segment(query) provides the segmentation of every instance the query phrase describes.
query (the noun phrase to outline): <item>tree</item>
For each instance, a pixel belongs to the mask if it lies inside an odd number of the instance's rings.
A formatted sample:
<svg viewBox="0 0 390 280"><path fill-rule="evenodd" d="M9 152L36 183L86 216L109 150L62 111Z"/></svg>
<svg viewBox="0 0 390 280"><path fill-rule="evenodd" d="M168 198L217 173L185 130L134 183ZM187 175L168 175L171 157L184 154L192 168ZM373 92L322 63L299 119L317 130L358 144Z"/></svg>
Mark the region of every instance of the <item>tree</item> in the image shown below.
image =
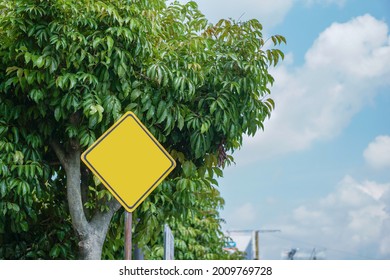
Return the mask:
<svg viewBox="0 0 390 280"><path fill-rule="evenodd" d="M99 259L103 253L104 258L120 258L122 226L120 206L80 162L80 154L126 111L133 111L178 162L176 169L141 205L134 213L135 240L149 258L162 258L162 225L167 222L176 234L176 259L210 259L229 258L222 248L225 241L218 211L224 203L217 188L217 178L222 176L222 168L233 161L232 156L226 154L240 148L244 134L253 135L263 127L263 121L269 116L275 104L269 96L273 78L268 72L269 67L276 65L284 54L278 49L264 49L261 24L256 20L241 22L222 20L212 26L198 10L196 3L166 5L163 0L44 0L11 0L0 2L0 195L0 240L3 244L0 253L1 258L70 258ZM275 46L284 42L284 37L278 35L270 37Z"/></svg>

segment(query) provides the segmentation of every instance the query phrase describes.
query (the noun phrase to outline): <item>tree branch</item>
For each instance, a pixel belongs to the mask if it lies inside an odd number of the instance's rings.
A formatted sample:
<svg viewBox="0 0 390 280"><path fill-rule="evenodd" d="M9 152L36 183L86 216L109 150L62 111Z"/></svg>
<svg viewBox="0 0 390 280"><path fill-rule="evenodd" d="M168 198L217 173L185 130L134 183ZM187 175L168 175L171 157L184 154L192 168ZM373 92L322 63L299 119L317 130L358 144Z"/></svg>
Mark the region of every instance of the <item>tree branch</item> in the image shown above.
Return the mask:
<svg viewBox="0 0 390 280"><path fill-rule="evenodd" d="M79 146L77 143L72 143L72 147L67 151L64 150L57 141L51 139L50 144L57 156L66 173L67 199L68 199L69 211L72 218L72 223L74 228L79 235L85 235L88 230L88 222L85 215L84 210L81 193L81 183L80 160L80 156L81 154Z"/></svg>
<svg viewBox="0 0 390 280"><path fill-rule="evenodd" d="M88 189L89 184L88 183L89 175L89 171L83 164L81 167L81 195L83 206L87 202L88 198L89 188ZM90 212L88 208L84 207L83 207L85 215L88 217L90 217Z"/></svg>
<svg viewBox="0 0 390 280"><path fill-rule="evenodd" d="M103 233L103 236L106 236L111 219L114 214L119 210L121 206L119 202L114 198L112 198L107 204L109 208L109 210L105 212L97 212L93 217L90 223L92 227L100 229Z"/></svg>
<svg viewBox="0 0 390 280"><path fill-rule="evenodd" d="M67 163L67 159L64 151L60 146L58 142L54 140L51 140L50 143L50 145L53 149L59 160L61 164L65 169L66 170L68 164Z"/></svg>
<svg viewBox="0 0 390 280"><path fill-rule="evenodd" d="M79 148L77 149L72 149L68 154L68 167L65 169L67 178L67 194L69 206L70 213L72 218L73 224L77 232L81 235L86 234L86 231L88 231L88 222L85 215L84 210L82 199L81 190L81 182L80 161L80 157L81 153Z"/></svg>

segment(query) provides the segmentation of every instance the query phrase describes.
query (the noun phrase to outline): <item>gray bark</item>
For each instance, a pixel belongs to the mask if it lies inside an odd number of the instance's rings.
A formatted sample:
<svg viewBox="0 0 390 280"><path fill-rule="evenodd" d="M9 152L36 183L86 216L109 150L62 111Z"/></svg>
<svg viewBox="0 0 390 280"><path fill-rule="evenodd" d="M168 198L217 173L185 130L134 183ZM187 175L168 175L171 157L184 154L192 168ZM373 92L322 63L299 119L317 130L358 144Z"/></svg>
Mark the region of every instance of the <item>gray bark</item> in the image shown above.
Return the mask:
<svg viewBox="0 0 390 280"><path fill-rule="evenodd" d="M109 210L106 212L97 212L89 222L87 219L84 211L81 187L81 175L80 162L81 150L78 143L74 140L71 144L71 147L65 152L58 142L52 140L51 145L61 163L64 168L66 174L67 194L68 203L73 227L80 239L79 246L81 259L92 260L96 260L101 259L102 249L106 236L111 219L115 212L120 208L120 204L114 199L108 202Z"/></svg>

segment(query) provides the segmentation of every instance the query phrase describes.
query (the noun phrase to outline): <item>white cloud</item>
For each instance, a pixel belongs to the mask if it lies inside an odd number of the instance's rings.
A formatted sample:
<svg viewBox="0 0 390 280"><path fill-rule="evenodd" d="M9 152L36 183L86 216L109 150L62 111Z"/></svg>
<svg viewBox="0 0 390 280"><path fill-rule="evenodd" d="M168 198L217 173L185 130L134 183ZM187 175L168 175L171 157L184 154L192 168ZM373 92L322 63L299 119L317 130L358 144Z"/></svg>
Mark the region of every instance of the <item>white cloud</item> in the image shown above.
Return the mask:
<svg viewBox="0 0 390 280"><path fill-rule="evenodd" d="M266 27L271 27L282 23L288 13L293 7L294 5L302 3L307 6L318 5L326 6L331 5L336 5L340 7L344 6L347 0L243 0L239 1L233 0L196 0L200 10L213 24L222 18L231 18L235 20L242 20L257 19ZM188 2L188 0L179 0L179 2L184 3Z"/></svg>
<svg viewBox="0 0 390 280"><path fill-rule="evenodd" d="M211 22L216 22L222 18L231 18L235 20L248 20L254 18L258 19L263 25L268 27L273 26L282 22L289 11L293 7L294 0L243 0L239 1L233 0L197 0L196 3L198 4L199 8ZM184 3L189 1L181 0Z"/></svg>
<svg viewBox="0 0 390 280"><path fill-rule="evenodd" d="M390 218L387 218L383 223L383 225L381 233L382 239L378 242L380 242L380 248L379 246L380 254L384 255L388 254L389 251L390 253L390 234L389 236L390 228Z"/></svg>
<svg viewBox="0 0 390 280"><path fill-rule="evenodd" d="M325 5L330 5L334 4L340 7L342 7L346 4L347 0L301 0L304 4L310 6L316 4Z"/></svg>
<svg viewBox="0 0 390 280"><path fill-rule="evenodd" d="M334 191L312 203L305 203L294 209L291 214L267 227L278 228L282 230L280 237L282 241L278 246L272 245L268 248L266 242L263 243L264 249L271 251L267 257L278 258L282 249L298 247L307 252L314 248L321 249L326 248L326 259L363 259L367 258L390 259L390 239L388 235L390 227L390 208L390 183L385 184L372 181L358 181L347 174L337 185Z"/></svg>
<svg viewBox="0 0 390 280"><path fill-rule="evenodd" d="M375 140L368 145L363 154L364 157L367 163L374 168L379 169L386 168L390 168L390 136L384 135L383 136L379 136L375 138Z"/></svg>
<svg viewBox="0 0 390 280"><path fill-rule="evenodd" d="M335 70L346 78L361 79L366 79L380 77L389 73L390 51L389 43L388 26L383 22L376 19L370 15L366 15L358 17L346 23L334 23L323 32L322 32L306 55L307 68L315 70L320 68L331 70L334 74Z"/></svg>
<svg viewBox="0 0 390 280"><path fill-rule="evenodd" d="M253 204L248 202L240 206L233 211L232 215L229 220L233 221L235 223L230 225L234 228L240 228L255 221L256 219L257 212Z"/></svg>
<svg viewBox="0 0 390 280"><path fill-rule="evenodd" d="M293 219L300 222L302 224L313 226L319 222L324 223L327 218L324 214L323 212L311 209L308 209L307 206L303 205L293 210Z"/></svg>
<svg viewBox="0 0 390 280"><path fill-rule="evenodd" d="M321 200L321 206L328 208L332 208L340 206L344 207L346 206L352 208L357 207L359 208L363 205L370 205L374 201L379 201L380 199L388 189L388 185L382 185L372 181L365 181L361 183L357 182L353 177L347 175L342 179L337 188L335 192L330 194L325 198Z"/></svg>
<svg viewBox="0 0 390 280"><path fill-rule="evenodd" d="M345 23L334 23L320 34L306 54L304 65L295 68L291 65L284 64L272 71L275 81L275 85L272 90L272 96L277 104L270 120L265 123L265 132L260 132L253 138L246 138L243 148L236 158L238 163L250 162L308 148L316 141L322 141L334 138L347 126L355 114L361 110L364 105L373 100L379 88L390 85L390 40L387 24L367 14L353 19Z"/></svg>
<svg viewBox="0 0 390 280"><path fill-rule="evenodd" d="M389 236L390 228L390 192L386 192L382 197L382 201L386 201L386 206L385 210L388 215L387 219L383 221L383 223L381 231L380 248L379 249L381 254L386 255L384 254L388 254L389 251L390 253L390 234Z"/></svg>

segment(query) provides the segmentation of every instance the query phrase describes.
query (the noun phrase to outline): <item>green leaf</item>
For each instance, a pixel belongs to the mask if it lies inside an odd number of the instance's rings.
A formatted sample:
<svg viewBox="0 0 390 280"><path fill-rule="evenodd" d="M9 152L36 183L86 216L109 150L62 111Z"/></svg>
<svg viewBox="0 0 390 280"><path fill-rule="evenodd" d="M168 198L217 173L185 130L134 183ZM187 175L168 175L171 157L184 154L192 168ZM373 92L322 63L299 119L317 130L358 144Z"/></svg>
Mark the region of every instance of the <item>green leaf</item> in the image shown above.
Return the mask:
<svg viewBox="0 0 390 280"><path fill-rule="evenodd" d="M25 61L27 65L30 61L31 59L31 54L27 52L24 54Z"/></svg>
<svg viewBox="0 0 390 280"><path fill-rule="evenodd" d="M26 221L22 221L20 224L20 226L22 230L22 231L27 232L29 228L28 223Z"/></svg>
<svg viewBox="0 0 390 280"><path fill-rule="evenodd" d="M170 114L167 115L166 124L164 130L164 132L170 131L172 127L173 121L173 116Z"/></svg>
<svg viewBox="0 0 390 280"><path fill-rule="evenodd" d="M63 241L65 237L65 232L63 231L57 231L57 238L61 241Z"/></svg>
<svg viewBox="0 0 390 280"><path fill-rule="evenodd" d="M182 115L180 114L179 113L177 120L178 121L177 125L180 131L183 129L184 125L184 119Z"/></svg>
<svg viewBox="0 0 390 280"><path fill-rule="evenodd" d="M44 96L43 92L39 89L33 89L29 92L29 96L34 102L38 103L42 100Z"/></svg>
<svg viewBox="0 0 390 280"><path fill-rule="evenodd" d="M185 161L182 165L182 169L185 177L190 177L195 175L196 173L196 168L195 164L191 161Z"/></svg>
<svg viewBox="0 0 390 280"><path fill-rule="evenodd" d="M61 117L61 110L58 106L57 108L55 108L54 112L54 116L56 121L59 121Z"/></svg>
<svg viewBox="0 0 390 280"><path fill-rule="evenodd" d="M90 128L94 128L98 122L98 115L96 114L97 115L93 115L89 118L88 127Z"/></svg>
<svg viewBox="0 0 390 280"><path fill-rule="evenodd" d="M4 180L0 181L0 192L1 198L4 198L6 196L7 192L7 188L6 184Z"/></svg>
<svg viewBox="0 0 390 280"><path fill-rule="evenodd" d="M223 173L222 169L218 168L219 167L214 167L213 170L217 175L219 177L223 177Z"/></svg>
<svg viewBox="0 0 390 280"><path fill-rule="evenodd" d="M209 123L205 122L203 124L202 122L201 128L201 132L202 134L208 131L209 127L210 127Z"/></svg>
<svg viewBox="0 0 390 280"><path fill-rule="evenodd" d="M211 104L210 109L210 113L212 114L216 111L218 103L215 101Z"/></svg>
<svg viewBox="0 0 390 280"><path fill-rule="evenodd" d="M56 258L58 257L60 253L60 249L58 245L59 244L55 244L55 246L51 249L49 254L52 258Z"/></svg>
<svg viewBox="0 0 390 280"><path fill-rule="evenodd" d="M95 186L99 186L101 183L100 179L94 175L93 178L94 184Z"/></svg>
<svg viewBox="0 0 390 280"><path fill-rule="evenodd" d="M35 77L36 77L35 73L33 72L28 72L26 73L25 71L25 77L27 81L28 84L30 85L34 83L36 79Z"/></svg>
<svg viewBox="0 0 390 280"><path fill-rule="evenodd" d="M15 151L13 159L13 163L16 164L22 165L24 160L24 156L22 152L20 151Z"/></svg>
<svg viewBox="0 0 390 280"><path fill-rule="evenodd" d="M96 37L93 42L92 45L92 46L95 50L97 46L99 43L100 45L101 39L100 37Z"/></svg>
<svg viewBox="0 0 390 280"><path fill-rule="evenodd" d="M153 106L151 106L147 112L146 119L149 120L154 116L155 112L155 107Z"/></svg>
<svg viewBox="0 0 390 280"><path fill-rule="evenodd" d="M167 118L168 114L168 110L166 107L165 109L158 120L157 121L156 123L158 124L161 123Z"/></svg>
<svg viewBox="0 0 390 280"><path fill-rule="evenodd" d="M142 93L142 91L136 88L137 89L134 89L131 93L131 98L134 102Z"/></svg>
<svg viewBox="0 0 390 280"><path fill-rule="evenodd" d="M126 72L125 68L121 65L119 65L117 69L118 76L121 78L123 78L125 76Z"/></svg>
<svg viewBox="0 0 390 280"><path fill-rule="evenodd" d="M166 108L166 102L163 100L161 100L158 105L157 112L157 116L158 118L161 117L161 116L163 112Z"/></svg>
<svg viewBox="0 0 390 280"><path fill-rule="evenodd" d="M107 36L107 43L108 51L111 51L113 47L114 43L114 41L111 36Z"/></svg>
<svg viewBox="0 0 390 280"><path fill-rule="evenodd" d="M6 74L9 75L13 72L18 70L19 68L15 66L10 67L6 68Z"/></svg>
<svg viewBox="0 0 390 280"><path fill-rule="evenodd" d="M22 78L24 72L23 69L19 68L17 71L17 76L18 78Z"/></svg>
<svg viewBox="0 0 390 280"><path fill-rule="evenodd" d="M40 56L40 58L39 56L35 62L35 65L39 68L40 68L45 64L45 60L43 56Z"/></svg>
<svg viewBox="0 0 390 280"><path fill-rule="evenodd" d="M73 75L72 75L69 77L70 83L69 89L71 89L75 86L77 82L77 78Z"/></svg>
<svg viewBox="0 0 390 280"><path fill-rule="evenodd" d="M11 203L12 208L15 212L19 212L20 211L20 207L16 204L15 203Z"/></svg>

